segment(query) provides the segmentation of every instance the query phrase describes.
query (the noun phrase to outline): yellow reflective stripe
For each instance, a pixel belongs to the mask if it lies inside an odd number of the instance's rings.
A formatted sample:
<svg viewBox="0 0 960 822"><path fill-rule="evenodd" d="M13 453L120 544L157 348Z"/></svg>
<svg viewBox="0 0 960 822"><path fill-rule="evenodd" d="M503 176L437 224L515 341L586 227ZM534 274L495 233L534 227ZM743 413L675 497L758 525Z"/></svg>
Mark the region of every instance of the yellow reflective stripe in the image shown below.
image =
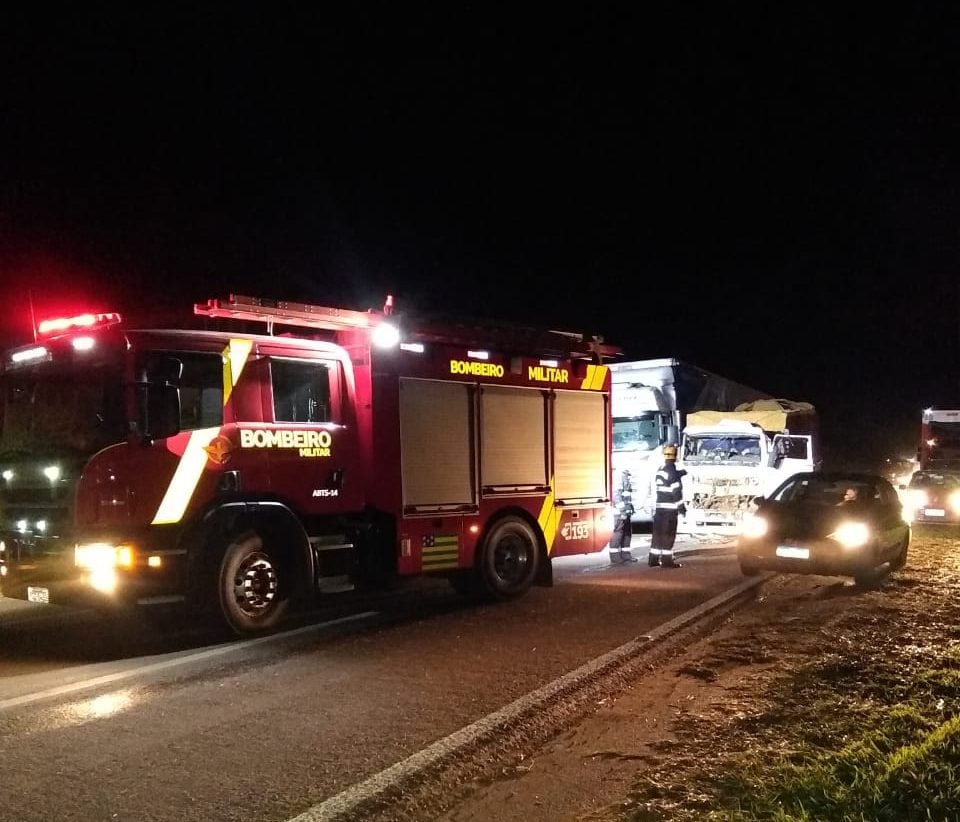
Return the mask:
<svg viewBox="0 0 960 822"><path fill-rule="evenodd" d="M554 482L551 477L550 486L550 491L544 499L538 519L538 523L544 535L547 549L548 556L551 553L557 530L559 519L559 513L555 507Z"/></svg>
<svg viewBox="0 0 960 822"><path fill-rule="evenodd" d="M589 386L591 390L602 390L608 369L608 366L604 366L595 366L594 378L590 386Z"/></svg>
<svg viewBox="0 0 960 822"><path fill-rule="evenodd" d="M238 380L252 349L253 341L246 339L232 339L222 353L224 363L223 372L223 404L226 405Z"/></svg>
<svg viewBox="0 0 960 822"><path fill-rule="evenodd" d="M173 524L181 520L205 468L208 457L205 448L219 432L219 427L194 430L190 435L187 446L151 524Z"/></svg>
<svg viewBox="0 0 960 822"><path fill-rule="evenodd" d="M580 386L581 390L602 390L604 385L608 370L608 366L588 364L586 374Z"/></svg>
<svg viewBox="0 0 960 822"><path fill-rule="evenodd" d="M596 368L596 366L592 364L588 364L586 374L581 384L581 390L586 390L590 389Z"/></svg>

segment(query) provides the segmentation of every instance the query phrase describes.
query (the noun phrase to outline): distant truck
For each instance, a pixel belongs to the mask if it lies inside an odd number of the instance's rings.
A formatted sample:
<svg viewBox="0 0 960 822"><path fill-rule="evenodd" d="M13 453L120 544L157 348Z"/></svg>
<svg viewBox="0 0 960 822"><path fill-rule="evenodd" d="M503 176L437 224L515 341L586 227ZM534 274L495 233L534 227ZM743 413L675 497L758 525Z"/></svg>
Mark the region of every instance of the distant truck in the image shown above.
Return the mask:
<svg viewBox="0 0 960 822"><path fill-rule="evenodd" d="M756 497L769 495L785 478L797 472L816 470L821 466L818 454L818 423L815 409L810 403L766 399L744 404L732 412L704 410L689 414L683 435L678 464L688 472L683 481L686 512L677 529L682 533L738 535L745 515Z"/></svg>
<svg viewBox="0 0 960 822"><path fill-rule="evenodd" d="M950 472L960 472L960 410L926 408L922 413L920 439L917 455L918 470L934 470Z"/></svg>
<svg viewBox="0 0 960 822"><path fill-rule="evenodd" d="M630 470L633 493L633 522L650 522L652 517L655 498L654 475L662 463L662 446L668 443L679 444L680 434L690 412L706 409L733 410L743 403L770 397L766 394L672 357L611 364L613 433L613 488L619 488L623 470Z"/></svg>

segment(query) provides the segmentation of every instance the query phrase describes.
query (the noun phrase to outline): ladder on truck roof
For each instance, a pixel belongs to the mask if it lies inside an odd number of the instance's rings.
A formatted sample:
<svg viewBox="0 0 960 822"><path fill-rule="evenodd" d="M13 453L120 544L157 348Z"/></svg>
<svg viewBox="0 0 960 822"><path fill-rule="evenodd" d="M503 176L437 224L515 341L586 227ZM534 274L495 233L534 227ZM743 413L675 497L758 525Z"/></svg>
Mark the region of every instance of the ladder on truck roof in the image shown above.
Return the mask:
<svg viewBox="0 0 960 822"><path fill-rule="evenodd" d="M273 334L273 325L314 328L324 330L335 330L373 328L384 320L392 311L392 297L388 296L384 311L361 311L327 307L287 301L265 299L231 294L227 300L211 299L205 304L194 304L194 314L241 321L264 322L268 327L268 334Z"/></svg>
<svg viewBox="0 0 960 822"><path fill-rule="evenodd" d="M506 353L581 359L589 359L597 362L622 355L621 348L603 343L603 338L578 332L538 329L525 326L438 316L434 317L404 317L401 323L405 340L412 342L433 342L479 348L494 347L504 349ZM383 311L361 311L231 294L227 300L211 299L205 304L194 304L194 313L208 317L266 323L268 334L273 334L275 325L334 331L350 329L373 329L393 316L393 298L388 294Z"/></svg>

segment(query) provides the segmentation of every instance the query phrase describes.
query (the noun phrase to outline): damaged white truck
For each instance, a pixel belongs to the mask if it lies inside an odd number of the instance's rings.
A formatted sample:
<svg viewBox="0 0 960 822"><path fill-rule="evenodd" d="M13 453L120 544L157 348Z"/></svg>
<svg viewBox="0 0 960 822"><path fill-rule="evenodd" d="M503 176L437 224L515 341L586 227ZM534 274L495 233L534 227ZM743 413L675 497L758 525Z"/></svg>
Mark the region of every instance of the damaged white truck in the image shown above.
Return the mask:
<svg viewBox="0 0 960 822"><path fill-rule="evenodd" d="M662 448L667 443L679 445L680 435L689 413L702 409L733 410L743 403L769 397L764 393L691 364L672 358L665 358L615 363L611 363L613 432L612 463L615 489L620 487L624 470L630 472L634 522L652 522L656 493L654 476L663 463Z"/></svg>
<svg viewBox="0 0 960 822"><path fill-rule="evenodd" d="M796 472L819 470L817 414L811 403L776 400L760 400L738 406L737 411L699 411L688 415L682 438L679 466L688 472L683 480L686 515L679 520L678 531L689 534L739 535L745 515L750 512L754 498L768 495L786 478Z"/></svg>

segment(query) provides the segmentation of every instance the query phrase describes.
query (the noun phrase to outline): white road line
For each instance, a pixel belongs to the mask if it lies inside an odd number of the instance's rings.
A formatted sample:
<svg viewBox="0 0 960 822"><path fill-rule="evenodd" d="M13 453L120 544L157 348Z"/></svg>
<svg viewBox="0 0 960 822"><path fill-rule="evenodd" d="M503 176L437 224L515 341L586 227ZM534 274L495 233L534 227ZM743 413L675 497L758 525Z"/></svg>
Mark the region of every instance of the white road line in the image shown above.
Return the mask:
<svg viewBox="0 0 960 822"><path fill-rule="evenodd" d="M621 660L626 658L745 593L767 579L769 575L762 575L743 582L652 630L648 634L626 643L564 675L502 708L438 741L394 765L309 809L287 822L330 822L354 811L362 804L393 788L407 779L471 745L494 730L518 719L536 707L545 704L572 685Z"/></svg>
<svg viewBox="0 0 960 822"><path fill-rule="evenodd" d="M368 611L299 628L285 632L229 644L111 674L104 675L61 686L10 698L0 701L0 713L13 708L91 688L108 685L142 676L247 649L253 647L351 622L371 618L380 614L376 611Z"/></svg>

